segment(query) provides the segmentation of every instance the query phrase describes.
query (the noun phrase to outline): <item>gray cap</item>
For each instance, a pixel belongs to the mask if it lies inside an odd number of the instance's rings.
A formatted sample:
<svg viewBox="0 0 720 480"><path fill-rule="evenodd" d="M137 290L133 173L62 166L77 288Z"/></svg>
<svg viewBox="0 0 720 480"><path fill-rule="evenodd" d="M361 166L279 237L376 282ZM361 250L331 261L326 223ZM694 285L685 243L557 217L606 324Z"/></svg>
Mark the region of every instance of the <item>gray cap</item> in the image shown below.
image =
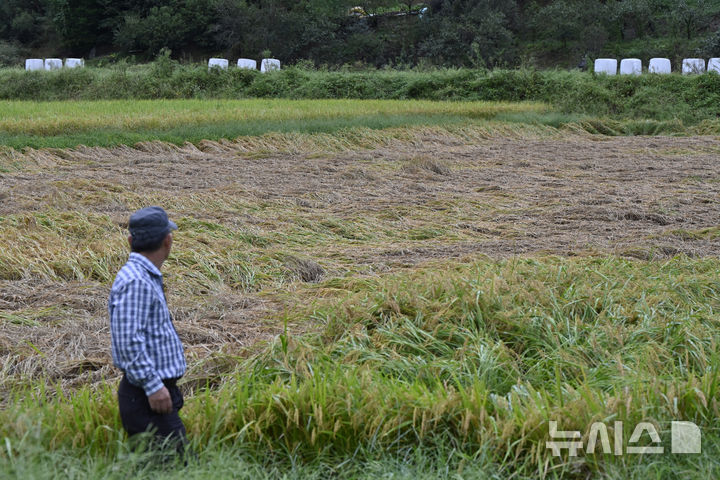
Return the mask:
<svg viewBox="0 0 720 480"><path fill-rule="evenodd" d="M144 243L149 242L158 241L164 238L169 232L178 228L174 222L170 221L166 212L160 206L151 206L139 210L133 213L130 218L129 225L129 231L133 239Z"/></svg>

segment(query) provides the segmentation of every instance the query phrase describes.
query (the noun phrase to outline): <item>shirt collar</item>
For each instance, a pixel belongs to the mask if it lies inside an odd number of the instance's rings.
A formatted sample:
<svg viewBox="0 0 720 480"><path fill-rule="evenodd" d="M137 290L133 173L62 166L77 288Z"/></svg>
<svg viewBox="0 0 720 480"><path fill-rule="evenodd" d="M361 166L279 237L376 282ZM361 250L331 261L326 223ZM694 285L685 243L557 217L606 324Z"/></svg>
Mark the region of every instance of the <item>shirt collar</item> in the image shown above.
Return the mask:
<svg viewBox="0 0 720 480"><path fill-rule="evenodd" d="M150 273L161 278L162 274L158 268L143 255L135 252L130 253L129 261L136 263L142 266Z"/></svg>

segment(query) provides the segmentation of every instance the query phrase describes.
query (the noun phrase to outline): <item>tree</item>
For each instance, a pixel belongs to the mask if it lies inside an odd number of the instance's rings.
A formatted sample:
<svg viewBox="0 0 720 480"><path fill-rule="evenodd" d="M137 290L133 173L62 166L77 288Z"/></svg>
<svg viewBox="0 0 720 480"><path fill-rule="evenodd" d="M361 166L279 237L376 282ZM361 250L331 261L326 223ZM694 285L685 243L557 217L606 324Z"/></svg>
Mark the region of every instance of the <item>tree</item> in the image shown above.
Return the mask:
<svg viewBox="0 0 720 480"><path fill-rule="evenodd" d="M155 57L164 47L176 52L199 46L212 47L214 42L207 41L207 31L214 19L216 0L172 0L163 4L131 9L112 20L114 45L127 53L136 52Z"/></svg>
<svg viewBox="0 0 720 480"><path fill-rule="evenodd" d="M712 34L708 36L705 40L703 44L698 50L698 54L703 56L710 57L720 57L720 28Z"/></svg>
<svg viewBox="0 0 720 480"><path fill-rule="evenodd" d="M337 56L335 50L341 45L338 36L344 21L349 18L349 2L345 0L303 0L299 1L281 0L252 1L244 0L219 0L216 9L216 21L210 28L220 48L237 55L248 56L259 56L262 51L269 50L276 56L286 62L302 59L310 59L319 63Z"/></svg>
<svg viewBox="0 0 720 480"><path fill-rule="evenodd" d="M425 5L423 1L411 0L404 0L401 2L407 9L408 13L413 11L415 9L412 7L417 7L421 5Z"/></svg>
<svg viewBox="0 0 720 480"><path fill-rule="evenodd" d="M693 34L707 23L705 22L707 7L704 0L698 0L692 5L685 0L679 0L672 12L677 24L684 33L688 40L692 38Z"/></svg>
<svg viewBox="0 0 720 480"><path fill-rule="evenodd" d="M36 46L45 44L55 34L49 13L49 7L45 0L0 0L0 40L19 43L28 46Z"/></svg>
<svg viewBox="0 0 720 480"><path fill-rule="evenodd" d="M511 29L517 17L517 6L514 0L482 0L478 1L458 0L443 0L432 5L426 21L426 35L419 47L420 56L446 65L465 66L475 65L479 62L489 66L512 63L516 55L515 37Z"/></svg>
<svg viewBox="0 0 720 480"><path fill-rule="evenodd" d="M614 15L619 20L621 38L625 38L625 31L630 27L637 38L642 38L652 22L652 15L649 0L625 0L616 3Z"/></svg>
<svg viewBox="0 0 720 480"><path fill-rule="evenodd" d="M607 38L607 28L605 23L609 17L608 6L593 0L560 0L552 2L545 6L534 9L530 14L528 21L531 38L535 40L544 41L546 49L560 53L566 53L571 50L574 55L590 51L598 51Z"/></svg>
<svg viewBox="0 0 720 480"><path fill-rule="evenodd" d="M97 0L50 0L49 4L54 26L61 37L63 45L75 54L83 55L97 44L102 32L102 26L106 18L103 4Z"/></svg>

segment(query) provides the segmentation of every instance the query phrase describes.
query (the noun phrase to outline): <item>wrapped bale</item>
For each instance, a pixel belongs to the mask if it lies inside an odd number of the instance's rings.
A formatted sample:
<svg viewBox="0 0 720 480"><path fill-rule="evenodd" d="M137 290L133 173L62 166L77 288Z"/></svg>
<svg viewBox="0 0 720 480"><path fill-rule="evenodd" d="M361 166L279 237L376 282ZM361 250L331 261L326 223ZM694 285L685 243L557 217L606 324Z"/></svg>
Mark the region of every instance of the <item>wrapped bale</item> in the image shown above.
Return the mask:
<svg viewBox="0 0 720 480"><path fill-rule="evenodd" d="M671 74L671 63L669 59L665 58L652 58L650 61L648 71L649 69L649 73L664 74Z"/></svg>
<svg viewBox="0 0 720 480"><path fill-rule="evenodd" d="M65 67L68 68L81 68L85 66L84 61L84 59L78 58L67 58L65 61Z"/></svg>
<svg viewBox="0 0 720 480"><path fill-rule="evenodd" d="M612 75L616 75L617 71L617 59L595 59L594 69L595 73L602 74Z"/></svg>
<svg viewBox="0 0 720 480"><path fill-rule="evenodd" d="M705 72L705 60L700 58L687 58L683 60L682 67L682 74L701 74Z"/></svg>
<svg viewBox="0 0 720 480"><path fill-rule="evenodd" d="M708 62L707 69L708 72L714 71L712 72L720 73L720 58L710 58Z"/></svg>
<svg viewBox="0 0 720 480"><path fill-rule="evenodd" d="M208 69L216 68L220 69L227 70L229 65L229 61L227 59L217 58L210 58L208 62Z"/></svg>
<svg viewBox="0 0 720 480"><path fill-rule="evenodd" d="M281 64L278 59L266 58L261 60L261 72L266 72L276 70L280 70Z"/></svg>
<svg viewBox="0 0 720 480"><path fill-rule="evenodd" d="M620 75L640 75L642 72L642 63L640 59L632 58L622 59L620 63Z"/></svg>
<svg viewBox="0 0 720 480"><path fill-rule="evenodd" d="M25 69L29 71L33 71L42 70L44 69L44 64L43 59L26 59L25 65Z"/></svg>
<svg viewBox="0 0 720 480"><path fill-rule="evenodd" d="M257 70L257 61L255 60L245 58L241 58L237 60L237 64L238 68L245 69Z"/></svg>
<svg viewBox="0 0 720 480"><path fill-rule="evenodd" d="M56 58L49 58L44 60L44 68L49 71L52 70L57 70L61 69L63 64L62 59Z"/></svg>

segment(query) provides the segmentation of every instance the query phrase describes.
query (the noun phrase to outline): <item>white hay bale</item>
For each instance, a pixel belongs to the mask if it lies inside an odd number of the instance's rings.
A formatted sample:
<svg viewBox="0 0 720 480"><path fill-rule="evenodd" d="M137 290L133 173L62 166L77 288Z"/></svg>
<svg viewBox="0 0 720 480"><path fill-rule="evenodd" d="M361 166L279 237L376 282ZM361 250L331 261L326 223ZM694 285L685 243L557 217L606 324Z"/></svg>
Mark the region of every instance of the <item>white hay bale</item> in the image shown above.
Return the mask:
<svg viewBox="0 0 720 480"><path fill-rule="evenodd" d="M669 59L665 58L651 58L648 69L649 73L664 74L671 74L671 63Z"/></svg>
<svg viewBox="0 0 720 480"><path fill-rule="evenodd" d="M237 67L242 69L246 69L257 70L257 61L252 59L242 58L241 58L237 60Z"/></svg>
<svg viewBox="0 0 720 480"><path fill-rule="evenodd" d="M596 59L595 62L594 69L595 73L602 74L612 75L616 75L617 71L617 59Z"/></svg>
<svg viewBox="0 0 720 480"><path fill-rule="evenodd" d="M45 70L57 70L61 69L63 64L62 59L56 58L49 58L44 60L44 66Z"/></svg>
<svg viewBox="0 0 720 480"><path fill-rule="evenodd" d="M25 65L25 69L29 71L43 70L44 68L44 63L43 59L26 59Z"/></svg>
<svg viewBox="0 0 720 480"><path fill-rule="evenodd" d="M682 74L700 74L705 73L705 60L700 58L687 58L683 60L682 67Z"/></svg>
<svg viewBox="0 0 720 480"><path fill-rule="evenodd" d="M84 61L84 59L78 58L66 58L65 61L65 68L81 68L85 66Z"/></svg>
<svg viewBox="0 0 720 480"><path fill-rule="evenodd" d="M642 63L640 59L632 58L627 59L622 59L620 63L620 75L640 75L642 72Z"/></svg>
<svg viewBox="0 0 720 480"><path fill-rule="evenodd" d="M208 67L209 69L216 68L227 70L229 65L229 61L227 59L217 58L210 58L208 62Z"/></svg>
<svg viewBox="0 0 720 480"><path fill-rule="evenodd" d="M720 58L710 58L708 62L707 69L708 72L714 71L715 72L720 73Z"/></svg>
<svg viewBox="0 0 720 480"><path fill-rule="evenodd" d="M276 70L281 70L281 64L278 59L268 58L264 58L261 62L261 72L266 72Z"/></svg>

